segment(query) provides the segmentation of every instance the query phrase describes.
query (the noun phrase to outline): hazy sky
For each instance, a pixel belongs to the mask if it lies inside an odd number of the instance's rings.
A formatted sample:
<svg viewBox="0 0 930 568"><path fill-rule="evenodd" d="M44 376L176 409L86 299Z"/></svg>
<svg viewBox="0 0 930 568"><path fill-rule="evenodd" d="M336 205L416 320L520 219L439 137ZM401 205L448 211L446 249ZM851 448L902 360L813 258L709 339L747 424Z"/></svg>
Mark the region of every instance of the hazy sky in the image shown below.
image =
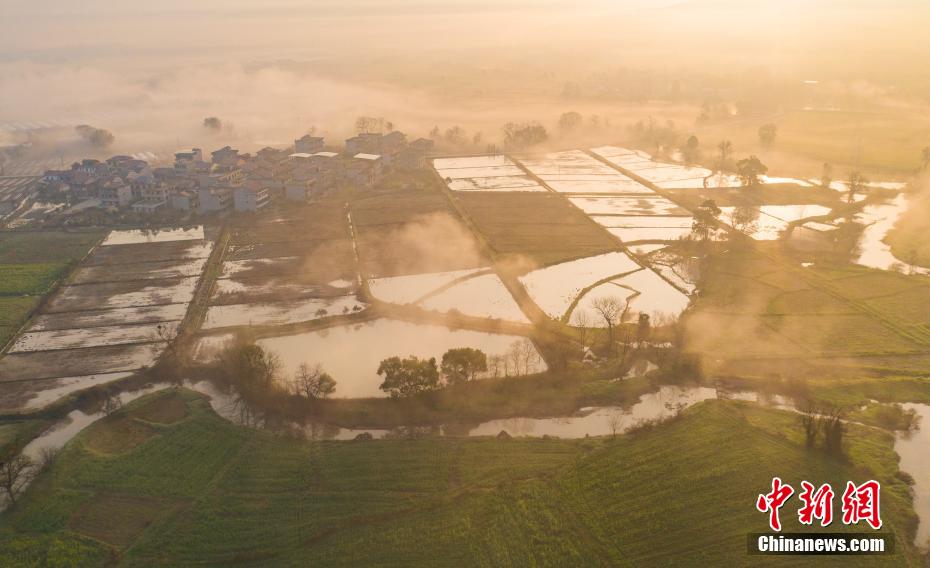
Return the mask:
<svg viewBox="0 0 930 568"><path fill-rule="evenodd" d="M794 80L809 78L896 87L929 96L930 3L923 0L765 0L481 0L329 0L325 1L163 0L142 3L119 0L0 0L0 122L45 120L84 121L115 129L121 143L143 144L192 141L203 116L217 114L233 123L237 135L260 141L286 140L312 123L329 130L345 128L355 114L382 114L418 127L439 123L474 121L483 128L556 97L565 81L587 80L622 69L701 78L702 84L738 86L741 74L764 72ZM498 96L500 104L480 106Z"/></svg>

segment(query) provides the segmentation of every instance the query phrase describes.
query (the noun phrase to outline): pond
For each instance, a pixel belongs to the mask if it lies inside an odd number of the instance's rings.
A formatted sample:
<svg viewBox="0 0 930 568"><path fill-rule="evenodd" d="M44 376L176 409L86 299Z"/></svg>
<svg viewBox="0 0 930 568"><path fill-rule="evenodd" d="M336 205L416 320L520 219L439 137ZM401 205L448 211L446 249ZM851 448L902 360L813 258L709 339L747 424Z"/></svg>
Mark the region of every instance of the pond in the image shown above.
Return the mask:
<svg viewBox="0 0 930 568"><path fill-rule="evenodd" d="M335 397L345 398L376 397L387 396L379 387L383 379L375 373L381 361L392 356L406 357L411 355L423 358L436 357L437 363L449 348L470 347L482 350L489 356L504 355L517 343L526 339L519 336L464 330L454 330L439 325L412 323L388 319L378 319L368 322L291 335L262 339L256 343L281 357L284 377L292 377L301 363L320 364L337 382ZM542 371L546 367L533 347L537 362L534 371Z"/></svg>

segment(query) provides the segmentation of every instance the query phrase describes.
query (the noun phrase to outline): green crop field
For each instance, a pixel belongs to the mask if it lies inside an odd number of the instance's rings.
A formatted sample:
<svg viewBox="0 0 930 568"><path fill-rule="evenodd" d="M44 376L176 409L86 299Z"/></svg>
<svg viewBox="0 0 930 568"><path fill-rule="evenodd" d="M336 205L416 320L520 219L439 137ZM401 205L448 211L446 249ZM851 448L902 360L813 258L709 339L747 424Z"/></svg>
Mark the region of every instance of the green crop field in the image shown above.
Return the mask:
<svg viewBox="0 0 930 568"><path fill-rule="evenodd" d="M0 232L0 301L0 346L6 343L45 294L49 292L54 284L67 270L70 264L82 258L101 237L101 233L73 233L48 231L44 232Z"/></svg>
<svg viewBox="0 0 930 568"><path fill-rule="evenodd" d="M547 193L497 193L483 192L455 194L455 198L495 252L503 258L521 258L535 264L546 265L619 249L619 243L605 230L568 202L564 196Z"/></svg>
<svg viewBox="0 0 930 568"><path fill-rule="evenodd" d="M870 428L852 427L847 437L848 461L839 461L805 448L796 416L744 403L719 401L700 404L673 422L625 436L581 440L465 438L339 442L310 442L234 426L215 415L204 400L190 391L168 390L146 397L85 430L66 447L50 470L40 476L12 512L0 518L0 562L5 566L46 565L223 565L452 566L677 565L712 566L745 564L746 533L767 529L767 518L753 509L757 494L766 490L774 474L796 485L803 479L840 484L873 476L882 482L883 532L894 533L897 545L894 557L843 557L843 565L916 565L918 555L910 542L916 522L908 487L899 476L892 435ZM759 558L763 564L794 566L798 559ZM799 527L788 506L781 515L788 531Z"/></svg>
<svg viewBox="0 0 930 568"><path fill-rule="evenodd" d="M39 294L46 292L54 281L62 274L66 265L61 264L36 263L32 264L2 264L3 277L0 281L0 295Z"/></svg>
<svg viewBox="0 0 930 568"><path fill-rule="evenodd" d="M745 120L729 122L709 123L698 128L696 133L709 150L721 139L731 139L738 154L758 154L767 165L787 174L819 176L821 163L828 162L834 164L837 175L844 175L854 168L892 175L911 174L920 164L920 152L930 138L930 120L921 109L886 110L876 111L842 111L792 110L772 116L762 116L755 121ZM772 150L761 147L758 138L758 127L766 123L775 123L778 128L778 135Z"/></svg>
<svg viewBox="0 0 930 568"><path fill-rule="evenodd" d="M909 357L930 354L930 334L925 326L930 320L917 298L927 293L929 279L849 265L818 264L803 269L799 262L777 252L754 250L733 250L710 260L702 274L701 293L686 317L694 351L714 356L791 358L845 355L856 357L898 354ZM902 358L903 369L911 366ZM770 363L760 363L760 371ZM863 360L863 366L872 366Z"/></svg>

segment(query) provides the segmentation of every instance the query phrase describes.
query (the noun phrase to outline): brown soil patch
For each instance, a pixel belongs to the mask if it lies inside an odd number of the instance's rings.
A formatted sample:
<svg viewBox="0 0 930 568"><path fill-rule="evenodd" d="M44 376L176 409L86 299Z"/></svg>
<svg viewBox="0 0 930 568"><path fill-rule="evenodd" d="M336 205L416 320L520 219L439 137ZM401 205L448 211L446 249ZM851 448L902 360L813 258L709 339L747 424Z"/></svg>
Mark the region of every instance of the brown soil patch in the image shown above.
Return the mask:
<svg viewBox="0 0 930 568"><path fill-rule="evenodd" d="M124 548L131 544L153 521L176 506L172 502L149 497L125 495L104 494L93 497L73 514L68 523L70 529L81 534L104 542L119 548Z"/></svg>
<svg viewBox="0 0 930 568"><path fill-rule="evenodd" d="M178 393L171 393L160 397L155 400L132 412L134 416L144 421L162 424L173 424L187 417L189 413L185 400Z"/></svg>
<svg viewBox="0 0 930 568"><path fill-rule="evenodd" d="M85 442L85 446L93 451L106 454L118 454L131 450L156 435L154 429L128 416L120 416L108 418L102 421L94 428Z"/></svg>

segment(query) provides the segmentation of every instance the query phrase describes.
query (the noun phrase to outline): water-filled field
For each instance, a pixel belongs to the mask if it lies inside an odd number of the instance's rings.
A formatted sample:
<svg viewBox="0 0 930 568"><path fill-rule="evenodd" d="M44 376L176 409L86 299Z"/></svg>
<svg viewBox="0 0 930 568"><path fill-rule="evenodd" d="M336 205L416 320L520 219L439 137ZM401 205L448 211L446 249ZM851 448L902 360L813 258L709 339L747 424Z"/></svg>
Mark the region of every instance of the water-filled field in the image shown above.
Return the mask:
<svg viewBox="0 0 930 568"><path fill-rule="evenodd" d="M568 309L583 290L611 277L639 270L641 267L624 252L614 252L580 259L550 266L530 272L520 278L531 298L541 309L554 319L562 318Z"/></svg>
<svg viewBox="0 0 930 568"><path fill-rule="evenodd" d="M525 341L519 336L463 330L453 330L439 325L419 324L387 319L379 319L374 321L297 334L258 340L258 344L281 358L285 377L289 379L301 363L320 364L337 382L335 396L349 398L387 396L378 388L382 381L376 372L381 361L392 356L406 357L412 355L424 358L435 357L438 361L449 348L470 347L482 350L489 356L506 354L516 342ZM544 370L545 364L539 359L535 367L537 371Z"/></svg>
<svg viewBox="0 0 930 568"><path fill-rule="evenodd" d="M438 158L433 161L433 166L451 190L463 192L543 192L547 190L529 176L509 158L503 155L488 155L484 156L453 158Z"/></svg>

